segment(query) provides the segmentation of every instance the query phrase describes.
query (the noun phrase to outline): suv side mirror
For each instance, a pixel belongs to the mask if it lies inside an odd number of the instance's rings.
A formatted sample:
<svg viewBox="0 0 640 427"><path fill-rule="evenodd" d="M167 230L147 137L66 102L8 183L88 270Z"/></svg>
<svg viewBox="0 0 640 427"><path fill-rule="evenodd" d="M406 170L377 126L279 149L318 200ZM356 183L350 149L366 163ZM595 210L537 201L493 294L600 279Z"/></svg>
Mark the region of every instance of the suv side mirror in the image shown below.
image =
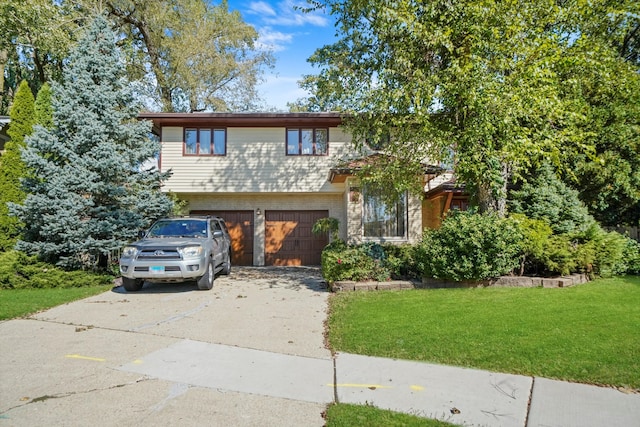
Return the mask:
<svg viewBox="0 0 640 427"><path fill-rule="evenodd" d="M222 231L218 230L217 230L213 232L213 238L219 238L224 236L222 235L224 235Z"/></svg>
<svg viewBox="0 0 640 427"><path fill-rule="evenodd" d="M138 233L138 237L139 239L143 239L145 236L146 235L146 231L144 230L139 230Z"/></svg>

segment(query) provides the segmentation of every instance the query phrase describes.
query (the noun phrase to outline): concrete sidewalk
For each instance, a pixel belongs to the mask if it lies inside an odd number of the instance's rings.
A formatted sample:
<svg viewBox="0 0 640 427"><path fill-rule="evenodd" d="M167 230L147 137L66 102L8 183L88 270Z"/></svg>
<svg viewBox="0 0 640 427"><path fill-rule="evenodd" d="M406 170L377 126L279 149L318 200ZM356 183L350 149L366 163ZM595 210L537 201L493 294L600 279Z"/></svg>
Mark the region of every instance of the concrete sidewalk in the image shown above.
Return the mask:
<svg viewBox="0 0 640 427"><path fill-rule="evenodd" d="M333 359L318 359L184 340L121 367L122 370L181 384L326 404L336 401L344 403L365 404L424 417L444 420L458 425L519 427L548 426L578 427L601 426L640 426L640 395L623 393L613 389L469 369L340 353Z"/></svg>

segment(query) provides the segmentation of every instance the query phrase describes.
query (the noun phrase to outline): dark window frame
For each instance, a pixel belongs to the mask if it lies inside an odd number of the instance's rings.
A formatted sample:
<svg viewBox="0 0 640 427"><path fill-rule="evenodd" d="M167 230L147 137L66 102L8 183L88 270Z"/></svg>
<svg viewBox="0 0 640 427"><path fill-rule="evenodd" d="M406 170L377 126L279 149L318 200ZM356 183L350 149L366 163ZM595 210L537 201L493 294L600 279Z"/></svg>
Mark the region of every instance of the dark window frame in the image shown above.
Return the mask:
<svg viewBox="0 0 640 427"><path fill-rule="evenodd" d="M226 156L227 152L227 128L213 127L185 127L183 130L183 156L210 157L215 157ZM201 131L210 131L210 139L209 143L210 147L210 152L201 152ZM215 137L217 131L222 131L224 135L223 147L224 153L219 153L214 149L216 148ZM195 152L188 152L188 147L187 134L190 132L195 132L196 136L195 147Z"/></svg>
<svg viewBox="0 0 640 427"><path fill-rule="evenodd" d="M298 127L290 127L286 128L286 132L285 151L287 156L325 156L329 155L329 127L310 127L300 126ZM304 153L305 149L303 135L304 131L310 131L312 136L311 147L311 153ZM324 131L326 140L325 143L324 151L318 150L317 135L318 131ZM295 145L290 143L290 132L297 132L297 144L298 148L297 153L290 152L289 147Z"/></svg>

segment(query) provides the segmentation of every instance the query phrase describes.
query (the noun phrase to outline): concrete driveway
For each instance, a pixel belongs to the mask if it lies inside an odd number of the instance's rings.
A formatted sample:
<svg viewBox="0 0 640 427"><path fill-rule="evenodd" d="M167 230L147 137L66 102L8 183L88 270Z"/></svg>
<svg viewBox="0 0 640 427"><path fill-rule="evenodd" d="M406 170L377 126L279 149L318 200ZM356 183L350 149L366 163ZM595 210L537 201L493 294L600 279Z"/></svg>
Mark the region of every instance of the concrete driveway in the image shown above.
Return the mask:
<svg viewBox="0 0 640 427"><path fill-rule="evenodd" d="M212 291L198 291L195 285L146 284L141 292L127 293L121 286L100 295L65 305L25 318L0 323L0 426L89 425L111 426L146 425L323 426L322 413L332 398L330 387L321 395L295 399L275 391L268 396L251 393L252 382L263 381L262 388L269 386L269 366L257 366L268 375L257 379L249 372L256 363L271 363L279 376L292 360L300 361L305 366L290 366L290 376L307 371L312 383L314 371L326 381L332 374L331 354L324 346L323 331L329 294L317 268L234 268L231 276L218 276ZM246 388L207 387L212 367L240 357L246 358L247 376L235 372L233 378L215 378L218 384L230 381ZM255 353L261 358L251 359Z"/></svg>

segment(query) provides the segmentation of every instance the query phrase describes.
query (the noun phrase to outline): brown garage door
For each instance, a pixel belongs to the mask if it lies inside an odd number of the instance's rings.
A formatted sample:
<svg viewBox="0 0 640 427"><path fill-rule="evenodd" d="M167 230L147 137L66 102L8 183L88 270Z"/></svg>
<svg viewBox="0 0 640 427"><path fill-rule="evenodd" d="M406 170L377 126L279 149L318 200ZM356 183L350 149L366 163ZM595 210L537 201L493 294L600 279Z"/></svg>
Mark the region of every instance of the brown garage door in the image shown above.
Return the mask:
<svg viewBox="0 0 640 427"><path fill-rule="evenodd" d="M253 250L254 244L253 240L254 234L254 211L208 211L199 210L189 212L194 215L207 215L218 216L224 219L231 237L232 253L232 265L253 265Z"/></svg>
<svg viewBox="0 0 640 427"><path fill-rule="evenodd" d="M319 219L328 217L328 211L265 211L265 265L320 265L322 250L327 243L327 237L323 235L317 236L312 233L313 224Z"/></svg>

